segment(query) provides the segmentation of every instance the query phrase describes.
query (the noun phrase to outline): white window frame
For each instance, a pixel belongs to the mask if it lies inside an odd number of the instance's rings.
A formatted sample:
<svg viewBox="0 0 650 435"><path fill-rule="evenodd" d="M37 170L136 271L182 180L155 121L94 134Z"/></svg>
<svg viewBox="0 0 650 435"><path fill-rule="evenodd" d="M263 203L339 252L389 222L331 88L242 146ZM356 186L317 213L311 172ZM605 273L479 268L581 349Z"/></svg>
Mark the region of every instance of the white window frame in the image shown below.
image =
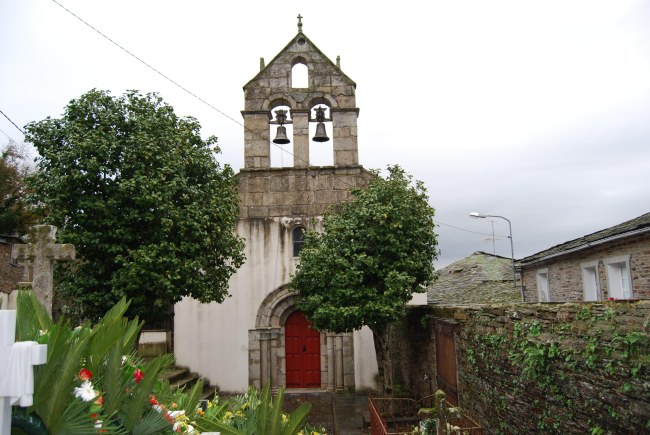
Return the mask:
<svg viewBox="0 0 650 435"><path fill-rule="evenodd" d="M537 292L538 302L551 302L551 298L550 281L548 271L548 267L543 269L538 269L536 272ZM543 284L545 284L545 289L543 288Z"/></svg>
<svg viewBox="0 0 650 435"><path fill-rule="evenodd" d="M611 257L604 260L607 273L608 287L608 294L610 298L621 299L632 299L634 294L633 289L630 262L630 254L626 255ZM623 264L625 268L625 272L621 272L621 267ZM624 285L625 281L627 281L627 290Z"/></svg>
<svg viewBox="0 0 650 435"><path fill-rule="evenodd" d="M585 262L580 264L582 274L583 290L583 301L598 301L602 299L600 282L599 275L599 271L598 269L599 263L596 259L596 261ZM595 298L590 298L588 294L589 289L587 284L590 284L592 276L594 279L595 289L593 289L595 294Z"/></svg>

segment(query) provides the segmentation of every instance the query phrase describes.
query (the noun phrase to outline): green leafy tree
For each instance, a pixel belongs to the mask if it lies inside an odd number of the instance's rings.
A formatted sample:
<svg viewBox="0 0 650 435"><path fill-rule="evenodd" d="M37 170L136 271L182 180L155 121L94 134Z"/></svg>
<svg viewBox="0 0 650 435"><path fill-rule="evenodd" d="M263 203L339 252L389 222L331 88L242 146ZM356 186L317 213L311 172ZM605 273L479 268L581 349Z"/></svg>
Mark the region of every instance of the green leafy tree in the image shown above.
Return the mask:
<svg viewBox="0 0 650 435"><path fill-rule="evenodd" d="M214 157L219 151L215 137L201 140L199 123L194 118L181 118L155 94L142 95L133 90L117 98L104 91L92 90L69 103L60 119L49 118L28 124L26 137L38 149L37 171L29 181L34 190L33 200L44 208L47 222L57 226L60 241L76 245L78 261L61 267L57 277L57 292L81 305L80 316L96 319L124 296L131 299L129 315L138 315L147 321L166 315L170 305L189 295L202 302L223 301L228 293L228 279L243 262L243 242L234 232L238 211L236 180L230 166L221 167Z"/></svg>
<svg viewBox="0 0 650 435"><path fill-rule="evenodd" d="M30 168L26 163L26 156L24 150L19 147L15 142L12 141L0 151L0 234L13 235L19 235L26 234L28 227L35 222L35 216L26 201L26 193L25 178L30 172Z"/></svg>
<svg viewBox="0 0 650 435"><path fill-rule="evenodd" d="M380 388L389 393L392 389L392 366L388 352L391 322L404 315L406 303L412 298L412 294L424 292L426 284L434 278L433 262L437 256L437 243L433 219L435 210L428 204L426 189L421 182L412 183L412 178L398 166L389 166L387 179L376 175L365 190L355 190L351 201L343 204L337 212L324 216L323 233L307 232L300 256L300 263L290 285L299 293L299 306L317 329L338 332L347 332L367 326L372 330L378 360Z"/></svg>

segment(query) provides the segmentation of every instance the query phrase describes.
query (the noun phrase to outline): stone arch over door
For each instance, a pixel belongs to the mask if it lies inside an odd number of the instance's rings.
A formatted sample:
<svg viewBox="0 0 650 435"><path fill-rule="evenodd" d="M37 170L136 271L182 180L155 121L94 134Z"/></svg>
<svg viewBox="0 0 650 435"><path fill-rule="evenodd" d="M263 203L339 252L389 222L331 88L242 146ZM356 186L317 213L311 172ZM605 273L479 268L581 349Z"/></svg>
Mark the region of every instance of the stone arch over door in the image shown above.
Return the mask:
<svg viewBox="0 0 650 435"><path fill-rule="evenodd" d="M255 329L249 330L249 384L260 388L268 382L273 390L286 386L285 329L286 319L297 310L296 303L297 297L285 284L267 295L258 309L256 318ZM353 338L351 333L336 334L328 332L320 332L321 383L320 388L331 391L354 390L354 359Z"/></svg>

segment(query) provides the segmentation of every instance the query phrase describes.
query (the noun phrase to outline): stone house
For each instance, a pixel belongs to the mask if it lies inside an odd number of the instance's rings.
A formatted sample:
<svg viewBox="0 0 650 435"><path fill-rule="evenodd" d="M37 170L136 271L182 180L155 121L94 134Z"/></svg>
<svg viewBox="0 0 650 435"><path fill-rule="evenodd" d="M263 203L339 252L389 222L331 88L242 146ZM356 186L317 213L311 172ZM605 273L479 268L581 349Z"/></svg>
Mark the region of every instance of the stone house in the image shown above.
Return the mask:
<svg viewBox="0 0 650 435"><path fill-rule="evenodd" d="M427 304L461 305L493 303L515 303L521 301L521 292L518 281L516 287L513 278L512 260L508 257L504 257L478 251L437 271L437 280L428 286L427 293Z"/></svg>
<svg viewBox="0 0 650 435"><path fill-rule="evenodd" d="M175 306L174 346L177 362L202 375L224 392L240 392L250 385L258 387L270 382L271 387L310 388L329 390L351 390L374 389L377 370L372 334L367 328L351 333L338 334L313 330L296 305L296 296L286 288L298 262L303 230L319 228L324 212L349 198L352 189L366 186L372 175L358 163L356 85L339 67L323 54L303 32L299 21L297 34L267 66L261 58L260 72L244 86L244 145L245 167L238 172L240 211L236 231L245 241L246 262L230 280L230 296L222 303L202 304L188 297ZM293 167L275 167L271 165L271 147L290 143L293 156ZM333 166L310 166L310 146L332 146ZM297 83L300 71L307 72L306 83ZM271 142L277 127L279 135ZM309 140L313 133L317 141Z"/></svg>
<svg viewBox="0 0 650 435"><path fill-rule="evenodd" d="M526 302L593 301L613 299L650 299L650 212L615 226L561 244L519 260L525 291Z"/></svg>

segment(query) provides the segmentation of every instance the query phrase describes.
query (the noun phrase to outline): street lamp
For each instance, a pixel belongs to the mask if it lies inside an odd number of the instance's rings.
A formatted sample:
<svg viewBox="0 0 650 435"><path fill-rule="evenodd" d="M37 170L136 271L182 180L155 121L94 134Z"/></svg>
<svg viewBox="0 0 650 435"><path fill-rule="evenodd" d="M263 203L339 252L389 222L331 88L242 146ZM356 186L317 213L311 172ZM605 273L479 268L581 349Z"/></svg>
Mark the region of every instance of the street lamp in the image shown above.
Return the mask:
<svg viewBox="0 0 650 435"><path fill-rule="evenodd" d="M508 222L509 228L509 236L511 247L511 254L513 273L513 283L514 287L517 287L516 278L516 274L514 254L514 248L513 241L511 224L510 220L502 216L494 215L486 215L476 212L471 212L470 217L477 219L490 217L503 219ZM522 288L522 302L524 302L523 286Z"/></svg>

